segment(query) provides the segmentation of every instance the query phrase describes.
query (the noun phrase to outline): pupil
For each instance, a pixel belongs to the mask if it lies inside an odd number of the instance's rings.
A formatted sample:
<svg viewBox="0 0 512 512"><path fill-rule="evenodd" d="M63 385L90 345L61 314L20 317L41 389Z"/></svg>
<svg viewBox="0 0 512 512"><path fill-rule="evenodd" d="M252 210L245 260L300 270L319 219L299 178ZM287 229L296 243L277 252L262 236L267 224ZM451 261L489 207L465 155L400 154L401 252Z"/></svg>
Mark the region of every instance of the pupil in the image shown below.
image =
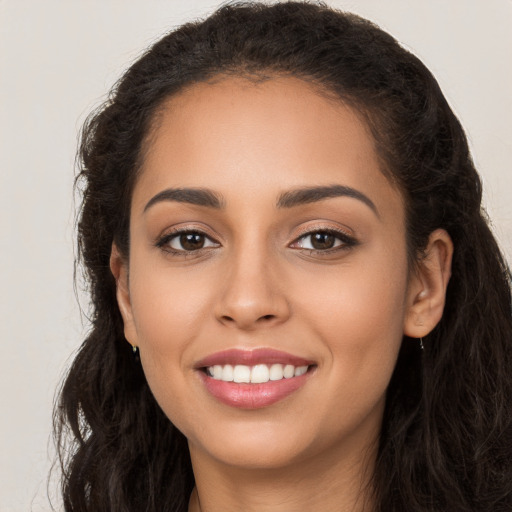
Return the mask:
<svg viewBox="0 0 512 512"><path fill-rule="evenodd" d="M312 246L316 249L329 249L333 247L335 242L335 236L329 233L322 232L320 233L315 233L312 237Z"/></svg>
<svg viewBox="0 0 512 512"><path fill-rule="evenodd" d="M197 233L188 233L180 235L180 243L182 247L186 250L194 250L201 249L204 244L204 235Z"/></svg>

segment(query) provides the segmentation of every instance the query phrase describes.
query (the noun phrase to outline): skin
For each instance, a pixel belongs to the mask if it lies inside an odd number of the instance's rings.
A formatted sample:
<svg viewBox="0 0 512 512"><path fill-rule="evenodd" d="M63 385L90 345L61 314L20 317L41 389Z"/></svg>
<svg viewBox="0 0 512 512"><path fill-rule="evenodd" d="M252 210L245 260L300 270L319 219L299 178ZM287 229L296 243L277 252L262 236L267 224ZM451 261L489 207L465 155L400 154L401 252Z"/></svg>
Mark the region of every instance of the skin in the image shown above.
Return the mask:
<svg viewBox="0 0 512 512"><path fill-rule="evenodd" d="M133 191L130 233L130 257L128 262L113 246L111 267L118 284L118 301L124 319L126 340L139 347L146 378L163 411L188 439L196 481L190 511L372 511L372 503L365 488L371 478L388 385L403 335L425 337L441 318L453 251L450 239L443 230L432 233L425 257L414 269L408 269L403 198L399 190L382 174L371 136L354 110L317 92L312 86L298 79L277 77L257 84L246 79L231 77L192 86L167 101L147 142L142 171ZM274 348L315 362L316 367L304 386L278 403L256 410L237 409L221 403L207 392L194 365L212 353L232 348L263 348ZM285 208L276 207L279 196L287 191L336 184L353 188L371 200L375 209L361 199L345 196L333 197ZM222 198L222 209L170 200L158 201L146 208L149 201L164 190L187 187L209 189ZM171 252L181 248L178 238L161 240L176 228L205 232L205 248L195 251ZM333 230L344 233L333 250L310 251L311 239L306 233Z"/></svg>

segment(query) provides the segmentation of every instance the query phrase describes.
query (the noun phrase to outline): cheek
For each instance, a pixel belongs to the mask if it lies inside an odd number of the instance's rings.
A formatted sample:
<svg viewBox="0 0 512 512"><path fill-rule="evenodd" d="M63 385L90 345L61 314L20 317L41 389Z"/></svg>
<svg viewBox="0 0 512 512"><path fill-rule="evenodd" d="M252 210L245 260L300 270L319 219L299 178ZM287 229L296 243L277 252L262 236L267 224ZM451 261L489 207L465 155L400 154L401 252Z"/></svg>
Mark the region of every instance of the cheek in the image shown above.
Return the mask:
<svg viewBox="0 0 512 512"><path fill-rule="evenodd" d="M205 294L198 291L196 287L197 282L190 279L186 273L170 272L161 266L153 266L146 264L140 264L134 256L131 262L133 270L130 288L133 315L142 366L149 386L155 398L166 415L185 435L189 434L188 424L199 424L203 421L197 408L190 408L190 398L191 350L194 345L194 340L201 336L205 318L210 309Z"/></svg>
<svg viewBox="0 0 512 512"><path fill-rule="evenodd" d="M300 294L302 310L312 316L318 315L319 319L316 323L320 327L328 327L331 332L338 330L342 332L349 330L353 331L351 339L355 340L369 332L380 333L383 337L391 333L394 337L397 331L401 333L406 301L407 277L405 251L392 252L368 250L362 256L336 268L321 268L316 272L304 273L299 286L303 288Z"/></svg>
<svg viewBox="0 0 512 512"><path fill-rule="evenodd" d="M173 271L161 264L154 265L148 264L148 260L139 259L134 255L132 262L132 277L130 287L130 292L132 307L138 339L141 348L154 352L165 352L187 346L191 340L197 336L210 309L208 305L210 301L206 293L211 287L209 283L210 279L207 272L192 277L185 269L179 272Z"/></svg>
<svg viewBox="0 0 512 512"><path fill-rule="evenodd" d="M186 409L186 403L179 403L186 394L186 379L190 376L193 354L194 340L202 337L206 320L211 309L210 299L204 291L214 288L210 283L207 275L192 278L187 269L177 272L169 267L161 257L152 257L134 248L131 255L130 266L130 293L136 340L139 347L142 365L148 382L157 400L169 416L174 415L174 410Z"/></svg>
<svg viewBox="0 0 512 512"><path fill-rule="evenodd" d="M336 273L305 277L302 285L311 291L301 301L299 314L307 324L314 337L322 341L328 355L325 363L329 368L333 383L342 381L350 393L346 400L353 401L361 400L361 394L374 401L384 393L394 368L403 335L407 282L405 250L391 254L382 253L380 258L362 259L357 264L344 266Z"/></svg>

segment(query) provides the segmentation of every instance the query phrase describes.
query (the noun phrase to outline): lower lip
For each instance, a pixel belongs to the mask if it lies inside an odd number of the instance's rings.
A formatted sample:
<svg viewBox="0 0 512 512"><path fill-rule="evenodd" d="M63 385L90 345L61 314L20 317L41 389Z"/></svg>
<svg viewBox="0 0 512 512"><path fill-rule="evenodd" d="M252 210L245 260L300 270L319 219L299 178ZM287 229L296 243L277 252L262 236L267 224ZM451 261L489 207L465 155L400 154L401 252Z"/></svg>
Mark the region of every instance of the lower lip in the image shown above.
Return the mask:
<svg viewBox="0 0 512 512"><path fill-rule="evenodd" d="M233 407L245 409L256 409L269 406L289 396L303 386L306 382L310 375L309 371L305 374L300 376L287 379L286 378L276 381L269 381L265 383L254 384L227 382L215 379L200 371L199 373L202 380L210 394L223 403Z"/></svg>

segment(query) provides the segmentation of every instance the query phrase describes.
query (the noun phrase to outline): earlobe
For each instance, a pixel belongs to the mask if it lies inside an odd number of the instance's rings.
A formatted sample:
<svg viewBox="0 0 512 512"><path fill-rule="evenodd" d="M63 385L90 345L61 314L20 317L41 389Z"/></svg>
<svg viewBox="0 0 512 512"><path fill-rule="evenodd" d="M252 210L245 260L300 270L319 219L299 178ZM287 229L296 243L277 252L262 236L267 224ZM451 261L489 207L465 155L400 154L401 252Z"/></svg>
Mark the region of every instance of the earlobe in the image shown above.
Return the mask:
<svg viewBox="0 0 512 512"><path fill-rule="evenodd" d="M133 346L137 346L136 333L133 318L129 289L128 268L128 264L125 258L121 254L114 242L113 242L110 259L110 268L116 282L116 296L119 309L123 319L125 339Z"/></svg>
<svg viewBox="0 0 512 512"><path fill-rule="evenodd" d="M404 321L404 335L415 338L422 338L432 331L441 319L444 308L447 288L451 273L451 266L453 251L453 243L448 233L441 228L431 233L423 258L419 260L409 280L407 300L407 308Z"/></svg>

